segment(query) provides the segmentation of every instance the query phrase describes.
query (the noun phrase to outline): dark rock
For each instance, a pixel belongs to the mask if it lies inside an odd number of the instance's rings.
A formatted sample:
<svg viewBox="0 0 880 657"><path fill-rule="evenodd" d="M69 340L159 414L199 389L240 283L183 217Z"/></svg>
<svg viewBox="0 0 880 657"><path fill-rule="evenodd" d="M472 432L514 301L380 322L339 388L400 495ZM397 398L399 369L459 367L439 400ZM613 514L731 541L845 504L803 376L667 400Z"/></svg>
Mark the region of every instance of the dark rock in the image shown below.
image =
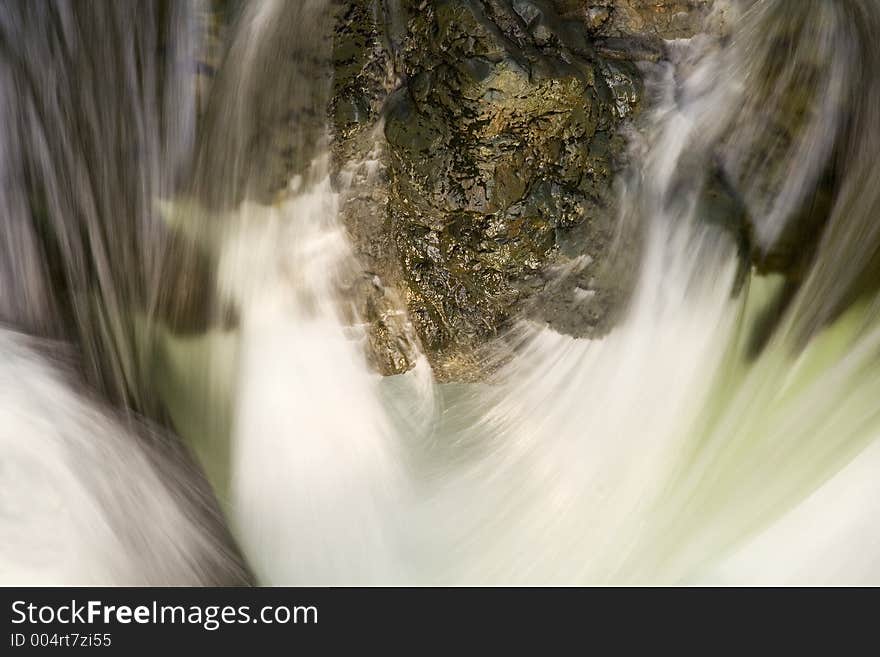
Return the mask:
<svg viewBox="0 0 880 657"><path fill-rule="evenodd" d="M482 348L507 329L514 316L525 315L575 335L599 335L610 326L624 291L620 281L609 280L607 263L614 216L611 182L624 161L625 143L619 128L638 111L643 88L635 61L663 57L661 38L695 31L674 16L683 10L703 12L708 3L573 2L560 0L348 0L336 28L334 51L336 78L332 107L335 131L334 152L338 170L372 152L379 170L371 190L344 204L343 215L366 270L380 281L363 289L381 290L385 301L365 304L374 347L391 351L373 356L385 374L407 369L414 331L440 378L465 379L481 375ZM405 310L413 326L388 327L380 318L400 315ZM384 117L384 144L374 133Z"/></svg>
<svg viewBox="0 0 880 657"><path fill-rule="evenodd" d="M331 123L333 130L332 153L337 186L341 196L341 212L363 275L351 285L350 295L358 316L352 320L366 322L368 346L367 356L376 370L384 375L398 374L411 368L419 352L418 339L405 311L405 286L387 211L389 189L388 156L381 128L382 114L390 92L398 85L395 63L396 46L401 40L402 11L393 1L349 0L340 9L334 33L334 91L330 106ZM432 138L419 124L402 122L416 143Z"/></svg>
<svg viewBox="0 0 880 657"><path fill-rule="evenodd" d="M388 100L385 134L390 150L390 222L407 290L408 310L438 373L453 378L465 377L481 345L505 328L507 322L546 281L545 268L564 259L558 244L576 227L587 223L600 233L611 179L623 148L616 129L638 104L641 85L632 64L597 58L581 23L563 20L548 1L478 2L447 0L428 3L411 19L402 57L406 84ZM606 238L579 245L597 263L602 257L598 249ZM602 312L596 312L580 331L600 330Z"/></svg>

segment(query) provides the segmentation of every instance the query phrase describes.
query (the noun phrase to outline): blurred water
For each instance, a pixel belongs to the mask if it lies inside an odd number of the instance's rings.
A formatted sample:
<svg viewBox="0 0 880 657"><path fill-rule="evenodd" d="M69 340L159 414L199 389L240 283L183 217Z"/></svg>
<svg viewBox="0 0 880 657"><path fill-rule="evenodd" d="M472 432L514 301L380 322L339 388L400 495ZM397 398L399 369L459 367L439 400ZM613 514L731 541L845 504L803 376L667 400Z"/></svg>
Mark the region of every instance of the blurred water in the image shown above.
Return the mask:
<svg viewBox="0 0 880 657"><path fill-rule="evenodd" d="M159 200L174 194L189 165L195 136L193 69L199 42L196 27L197 4L149 2L77 3L28 1L0 5L0 322L0 380L0 443L0 582L75 584L185 584L240 583L249 579L209 486L180 442L157 424L166 420L154 377L154 339L161 324L174 321L176 299L184 298L189 276L179 276L176 245L159 212Z"/></svg>
<svg viewBox="0 0 880 657"><path fill-rule="evenodd" d="M331 1L247 3L241 10L197 132L185 76L198 48L191 13L130 22L110 5L13 4L1 9L0 114L19 118L0 129L4 248L0 253L2 321L21 332L66 340L87 365L78 369L58 363L59 346L0 331L0 459L0 576L3 582L213 583L248 579L226 523L259 582L276 584L509 583L876 583L880 581L879 466L880 330L871 278L878 191L866 182L876 173L879 11L870 3L746 2L731 39L703 37L669 44L669 60L645 70L653 101L631 139L633 168L621 183L619 227L641 245L636 284L623 320L603 339L576 339L524 321L498 342L505 363L481 384L436 384L425 359L406 375L383 378L371 370L352 280L362 274L340 217L340 203L378 164L353 162L331 183L325 107L330 90ZM755 245L770 254L790 235L819 230L804 206L824 180L833 190L827 226L802 264L797 286L747 266L739 229L705 201L720 182L731 203L743 209ZM138 62L177 62L172 74L120 68L84 99L85 83L105 63L139 44ZM107 46L83 47L82 59L62 55L86 30L101 28L117 36ZM195 275L172 262L207 262L195 294L179 282ZM42 232L34 194L60 199L46 209L50 240ZM23 166L42 151L39 194ZM62 78L70 93L52 100L53 76ZM111 129L134 111L136 131ZM780 133L787 111L802 117ZM148 53L161 41L170 59Z"/></svg>
<svg viewBox="0 0 880 657"><path fill-rule="evenodd" d="M0 9L0 208L3 215L0 266L0 320L36 335L74 340L80 347L85 378L112 400L151 414L158 412L152 394L149 336L144 334L139 348L130 316L135 309L153 324L168 304L168 273L174 266L173 242L156 209L157 200L172 195L190 160L195 134L193 68L198 41L194 16L196 4L150 2L84 3L11 1Z"/></svg>

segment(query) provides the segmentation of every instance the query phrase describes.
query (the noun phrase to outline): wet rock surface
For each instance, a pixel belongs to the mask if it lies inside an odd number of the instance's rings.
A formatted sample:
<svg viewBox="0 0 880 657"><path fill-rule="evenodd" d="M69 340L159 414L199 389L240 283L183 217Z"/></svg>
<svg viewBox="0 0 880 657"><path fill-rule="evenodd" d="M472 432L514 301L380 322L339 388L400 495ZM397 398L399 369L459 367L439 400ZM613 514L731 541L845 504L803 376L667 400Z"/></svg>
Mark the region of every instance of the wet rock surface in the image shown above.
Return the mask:
<svg viewBox="0 0 880 657"><path fill-rule="evenodd" d="M483 374L484 347L509 327L513 317L525 316L578 336L602 334L610 325L624 293L621 283L604 274L614 227L612 182L624 164L625 140L620 130L640 109L642 86L636 60L657 58L659 47L646 47L645 34L624 32L632 24L616 19L616 3L580 3L533 0L467 0L401 1L353 0L343 5L335 34L334 156L341 174L350 161L369 161L371 185L353 185L342 208L373 293L364 318L373 328L383 374L406 370L412 363L405 344L415 335L441 379L469 379ZM397 302L413 324L389 327L385 320ZM607 10L607 20L597 21L593 5ZM655 21L653 36L669 31ZM407 339L393 333L408 330L412 333ZM613 36L615 49L604 43Z"/></svg>
<svg viewBox="0 0 880 657"><path fill-rule="evenodd" d="M515 318L526 317L576 336L602 335L612 324L625 296L626 282L610 273L609 253L615 226L613 180L625 164L626 142L621 129L637 115L642 105L642 83L637 63L663 57L663 39L693 35L705 19L711 4L708 0L651 1L623 0L342 0L337 3L333 43L334 85L330 104L333 168L344 220L360 262L361 276L350 289L359 320L367 325L369 356L378 372L392 374L408 370L423 351L442 380L478 379L487 369L486 347L510 328Z"/></svg>
<svg viewBox="0 0 880 657"><path fill-rule="evenodd" d="M392 196L389 210L398 252L409 289L409 309L427 350L438 355L441 369L449 351L458 356L450 367L458 367L461 355L497 333L521 301L544 286L546 266L560 257L559 246L577 226L584 226L582 237L584 275L596 266L609 234L601 216L608 203L609 182L623 147L617 129L621 120L631 114L640 95L634 68L598 59L578 23L562 21L548 3L519 1L508 3L437 2L411 20L404 58L408 83L390 98L385 133L392 152ZM610 303L604 290L579 302L593 305ZM591 332L601 328L600 321L581 328ZM601 308L592 315L598 319L607 314Z"/></svg>
<svg viewBox="0 0 880 657"><path fill-rule="evenodd" d="M342 215L359 261L361 276L353 282L349 297L353 300L358 319L366 324L368 344L367 355L376 370L385 375L401 373L411 368L420 351L419 340L406 312L405 286L388 213L390 193L389 155L383 132L383 113L389 94L400 85L395 62L401 22L404 16L400 8L372 0L352 0L339 5L334 42L334 91L330 106L330 113L333 132L332 150L336 187L340 192Z"/></svg>
<svg viewBox="0 0 880 657"><path fill-rule="evenodd" d="M713 8L714 0L556 0L562 13L569 15L580 13L585 16L588 26L604 36L625 37L636 35L660 37L664 39L687 38L700 31Z"/></svg>

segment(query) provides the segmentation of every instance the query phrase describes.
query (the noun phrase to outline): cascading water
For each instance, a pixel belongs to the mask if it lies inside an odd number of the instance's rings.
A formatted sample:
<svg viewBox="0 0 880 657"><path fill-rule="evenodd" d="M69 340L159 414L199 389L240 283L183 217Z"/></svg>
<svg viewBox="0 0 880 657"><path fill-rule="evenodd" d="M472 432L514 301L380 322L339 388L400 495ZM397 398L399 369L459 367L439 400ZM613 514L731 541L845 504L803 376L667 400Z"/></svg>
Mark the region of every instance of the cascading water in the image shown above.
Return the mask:
<svg viewBox="0 0 880 657"><path fill-rule="evenodd" d="M242 10L195 137L194 108L178 69L156 74L150 52L161 40L184 69L194 56L192 16L166 16L169 25L127 23L112 10L62 11L47 3L48 23L26 5L0 10L5 49L0 64L0 114L17 117L2 134L3 220L1 313L12 329L73 343L88 365L84 376L102 402L77 393L74 373L43 355L52 347L4 329L0 341L0 442L3 446L0 571L3 581L179 583L246 580L248 576L217 515L219 506L258 581L277 584L504 583L867 583L880 581L880 528L875 519L880 462L880 327L871 276L876 258L877 174L880 12L871 1L796 3L780 0L747 3L729 41L700 36L667 44L669 57L645 71L654 100L631 139L631 170L620 190L622 245L640 244L640 271L624 317L605 338L576 339L524 320L498 344L500 366L482 383L436 383L424 358L407 374L384 378L370 370L352 281L363 274L340 218L340 201L368 182L379 161L350 162L333 178L323 110L329 95L332 1L248 3ZM77 98L77 87L108 54L87 49L65 69L63 53L78 52L88 21L114 32L110 49L145 48L89 94L109 102L102 111ZM169 275L185 277L188 261L204 262L214 284L200 299L165 301ZM50 83L15 57L27 43L71 91L48 98ZM277 151L292 153L294 177L281 193L274 192ZM111 127L133 107L139 120L131 144ZM745 218L741 226L717 220L719 196ZM213 498L173 431L192 449L220 502ZM785 246L798 231L818 235L806 249ZM764 273L786 259L797 277ZM282 139L268 129L283 116L292 117ZM783 113L799 116L787 135L777 129ZM104 118L109 131L88 130Z"/></svg>
<svg viewBox="0 0 880 657"><path fill-rule="evenodd" d="M100 3L10 2L0 7L0 232L0 307L2 483L0 487L0 578L4 582L170 584L236 583L249 580L209 487L185 449L156 423L165 421L154 382L152 345L158 325L175 320L167 286L174 243L158 212L158 200L172 193L190 155L195 123L193 90L187 69L196 47L193 13L185 5L161 8L159 3Z"/></svg>

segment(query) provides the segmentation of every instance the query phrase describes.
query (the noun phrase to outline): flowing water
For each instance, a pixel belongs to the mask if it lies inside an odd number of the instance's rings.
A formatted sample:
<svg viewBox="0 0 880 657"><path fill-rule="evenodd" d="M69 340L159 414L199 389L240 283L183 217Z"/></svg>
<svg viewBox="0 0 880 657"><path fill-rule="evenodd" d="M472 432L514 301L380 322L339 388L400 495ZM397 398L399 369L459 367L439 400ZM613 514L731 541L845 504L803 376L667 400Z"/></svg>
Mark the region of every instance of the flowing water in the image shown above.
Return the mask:
<svg viewBox="0 0 880 657"><path fill-rule="evenodd" d="M0 231L0 319L0 582L361 584L536 583L880 583L880 482L880 326L876 293L880 156L880 12L873 2L743 2L730 38L697 37L668 44L669 59L644 69L652 102L630 137L632 165L619 194L621 243L640 246L638 276L623 319L602 339L576 339L524 320L498 342L504 363L481 383L436 383L424 357L408 374L383 378L371 370L351 281L362 273L340 217L341 202L374 177L379 160L350 163L332 177L324 108L330 93L332 1L247 3L233 23L230 45L205 101L196 98L192 79L206 7L199 5L10 2L0 7ZM719 195L744 218L752 253L744 254L743 235L710 200ZM818 215L828 218L819 240L796 242L815 228ZM278 170L293 176L278 194ZM781 260L794 275L772 274Z"/></svg>

